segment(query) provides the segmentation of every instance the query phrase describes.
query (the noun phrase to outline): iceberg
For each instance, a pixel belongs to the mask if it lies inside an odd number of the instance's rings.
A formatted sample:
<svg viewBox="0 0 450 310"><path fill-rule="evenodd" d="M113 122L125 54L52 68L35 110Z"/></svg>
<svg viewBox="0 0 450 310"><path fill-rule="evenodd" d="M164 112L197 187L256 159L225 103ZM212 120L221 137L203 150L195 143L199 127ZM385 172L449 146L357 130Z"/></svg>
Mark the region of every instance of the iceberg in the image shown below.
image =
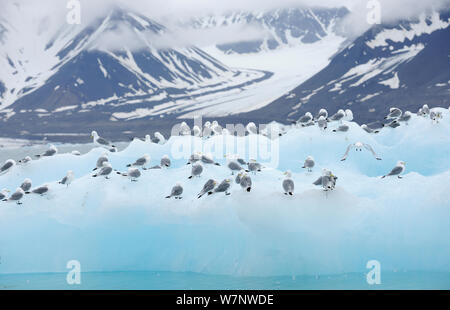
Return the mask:
<svg viewBox="0 0 450 310"><path fill-rule="evenodd" d="M349 272L364 272L368 261L377 259L384 270L450 271L450 114L448 110L436 109L443 113L443 120L436 124L427 118L414 116L408 124L395 129L385 128L378 134L369 134L352 122L344 122L351 127L347 133L333 133L334 122L325 133L317 127L291 128L282 137L270 139L261 135L238 137L231 135L214 136L207 140L189 136L172 136L163 146L135 139L123 151L107 154L112 167L123 172L128 164L145 154L151 155L151 166L156 165L166 153L172 160L171 168L144 170L136 183L114 173L110 179L91 177L97 158L106 152L101 148L95 148L83 155L62 154L33 161L26 165L13 167L9 172L0 176L0 188L16 189L26 177L33 181L33 188L47 183L51 189L47 195L26 195L21 206L8 202L0 202L0 274L23 273L65 272L67 261L78 260L83 271L150 271L193 272L218 275L253 276L339 274ZM206 180L212 178L219 182L232 176L224 157L226 153L261 162L264 167L261 173L250 174L253 184L250 194L233 183L230 196L216 194L196 199ZM197 151L211 154L222 166L206 165L201 177L189 180L191 166L186 164L190 154ZM328 193L311 184L320 176L324 168L331 170L338 178L335 190ZM383 160L377 161L370 152L351 152L345 162L340 161L348 145L359 141L370 144ZM290 169L295 185L294 196L285 196L282 187L283 173ZM381 179L399 160L407 162L403 180L395 177ZM165 198L178 181L184 187L183 200ZM75 180L68 186L57 184L70 169L75 173ZM316 164L311 173L302 169L303 161L311 154Z"/></svg>

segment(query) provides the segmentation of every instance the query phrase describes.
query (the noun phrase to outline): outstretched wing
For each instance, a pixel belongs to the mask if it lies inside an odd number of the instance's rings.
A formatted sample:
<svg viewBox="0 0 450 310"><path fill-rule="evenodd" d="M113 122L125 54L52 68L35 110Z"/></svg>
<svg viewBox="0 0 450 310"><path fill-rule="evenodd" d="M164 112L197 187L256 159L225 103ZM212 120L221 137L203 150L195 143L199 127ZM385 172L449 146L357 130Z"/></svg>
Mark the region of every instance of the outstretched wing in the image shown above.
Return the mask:
<svg viewBox="0 0 450 310"><path fill-rule="evenodd" d="M347 158L351 149L352 149L353 146L354 148L354 144L350 144L347 148L346 152L341 160L341 161L345 161Z"/></svg>
<svg viewBox="0 0 450 310"><path fill-rule="evenodd" d="M364 148L372 153L372 154L377 160L381 160L380 156L379 158L378 156L370 145L366 144L363 144Z"/></svg>

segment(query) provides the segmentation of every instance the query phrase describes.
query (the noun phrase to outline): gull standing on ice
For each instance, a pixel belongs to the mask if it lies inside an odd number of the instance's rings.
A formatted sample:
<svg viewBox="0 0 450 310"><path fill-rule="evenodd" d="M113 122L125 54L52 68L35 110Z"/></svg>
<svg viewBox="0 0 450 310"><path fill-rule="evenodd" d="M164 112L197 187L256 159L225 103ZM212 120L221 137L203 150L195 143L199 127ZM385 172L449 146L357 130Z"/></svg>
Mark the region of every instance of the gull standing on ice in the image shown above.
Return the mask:
<svg viewBox="0 0 450 310"><path fill-rule="evenodd" d="M146 170L145 166L150 162L150 156L147 154L145 154L145 155L137 159L134 163L130 164L127 165L128 168L133 167L141 167L145 170Z"/></svg>
<svg viewBox="0 0 450 310"><path fill-rule="evenodd" d="M379 133L379 130L375 130L369 127L365 124L361 125L361 128L365 131L370 134L375 133L375 134Z"/></svg>
<svg viewBox="0 0 450 310"><path fill-rule="evenodd" d="M141 173L139 169L134 167L130 167L126 173L122 173L118 172L117 173L127 177L130 178L131 182L137 182L137 180L141 175Z"/></svg>
<svg viewBox="0 0 450 310"><path fill-rule="evenodd" d="M24 197L25 193L22 188L17 188L15 192L7 199L3 199L3 201L8 202L15 202L19 205L23 204L19 201Z"/></svg>
<svg viewBox="0 0 450 310"><path fill-rule="evenodd" d="M32 158L30 156L26 156L26 157L18 161L19 164L26 164L32 161Z"/></svg>
<svg viewBox="0 0 450 310"><path fill-rule="evenodd" d="M247 124L246 129L249 134L253 134L256 135L258 134L257 125L256 127L255 123L251 122Z"/></svg>
<svg viewBox="0 0 450 310"><path fill-rule="evenodd" d="M240 184L242 188L248 192L250 192L252 187L252 181L250 177L247 173L245 173L241 176L240 180Z"/></svg>
<svg viewBox="0 0 450 310"><path fill-rule="evenodd" d="M340 126L336 129L332 131L334 132L348 132L350 128L348 125L345 124Z"/></svg>
<svg viewBox="0 0 450 310"><path fill-rule="evenodd" d="M313 120L313 117L311 113L310 112L306 112L304 116L300 117L300 119L296 122L294 123L298 125L299 124L304 127L305 126L309 125Z"/></svg>
<svg viewBox="0 0 450 310"><path fill-rule="evenodd" d="M36 194L42 196L48 192L49 190L49 186L47 185L43 185L34 189L30 192L26 192L26 194Z"/></svg>
<svg viewBox="0 0 450 310"><path fill-rule="evenodd" d="M213 191L217 184L217 183L215 180L211 179L209 179L205 184L202 190L198 195L198 199L202 197L204 194L208 193L208 195L211 195Z"/></svg>
<svg viewBox="0 0 450 310"><path fill-rule="evenodd" d="M382 160L383 159L379 158L373 149L369 144L365 144L361 142L357 142L353 144L350 144L347 148L346 152L341 160L341 161L345 161L347 158L351 149L354 148L355 148L356 151L358 151L362 152L363 147L364 148L370 152L371 152L374 157L378 160Z"/></svg>
<svg viewBox="0 0 450 310"><path fill-rule="evenodd" d="M324 190L325 191L334 190L335 186L336 186L336 182L338 178L334 175L333 176L332 172L326 169L323 169L322 176L317 179L313 184L317 186L321 186Z"/></svg>
<svg viewBox="0 0 450 310"><path fill-rule="evenodd" d="M326 119L328 118L328 114L327 110L322 108L318 113L316 117L317 121L320 117L322 117Z"/></svg>
<svg viewBox="0 0 450 310"><path fill-rule="evenodd" d="M68 174L59 182L59 184L66 185L67 187L72 183L75 178L74 174L72 170L70 170L66 173Z"/></svg>
<svg viewBox="0 0 450 310"><path fill-rule="evenodd" d="M283 180L282 185L284 190L284 194L292 196L294 191L294 182L292 179L292 175L291 171L287 171L283 174L285 175L285 179Z"/></svg>
<svg viewBox="0 0 450 310"><path fill-rule="evenodd" d="M345 115L344 120L349 122L353 121L354 118L352 110L348 109L345 110Z"/></svg>
<svg viewBox="0 0 450 310"><path fill-rule="evenodd" d="M390 108L390 112L389 113L385 118L386 119L397 119L401 117L403 113L399 108Z"/></svg>
<svg viewBox="0 0 450 310"><path fill-rule="evenodd" d="M322 130L326 130L328 126L328 123L325 117L324 116L320 116L318 120L317 121L318 127Z"/></svg>
<svg viewBox="0 0 450 310"><path fill-rule="evenodd" d="M201 154L200 152L196 152L196 153L191 154L187 164L185 165L193 164L201 160L202 158Z"/></svg>
<svg viewBox="0 0 450 310"><path fill-rule="evenodd" d="M188 178L191 179L194 177L200 177L203 171L203 165L202 167L201 163L197 163L192 165L191 176Z"/></svg>
<svg viewBox="0 0 450 310"><path fill-rule="evenodd" d="M96 174L95 173L92 177L104 176L106 178L104 179L109 179L109 175L111 174L113 170L111 164L108 162L103 162L103 165Z"/></svg>
<svg viewBox="0 0 450 310"><path fill-rule="evenodd" d="M308 170L308 172L312 172L312 168L315 166L315 162L313 157L312 156L308 156L306 159L302 168Z"/></svg>
<svg viewBox="0 0 450 310"><path fill-rule="evenodd" d="M388 176L396 176L400 179L402 179L401 174L405 171L406 165L407 164L403 161L398 161L396 166L392 169L390 173L382 177L383 178L387 177Z"/></svg>
<svg viewBox="0 0 450 310"><path fill-rule="evenodd" d="M198 137L202 136L201 135L201 130L196 124L193 128L193 136Z"/></svg>
<svg viewBox="0 0 450 310"><path fill-rule="evenodd" d="M104 138L100 137L96 131L92 131L91 136L91 137L93 140L94 144L98 145L96 146L107 147L115 147L112 143Z"/></svg>
<svg viewBox="0 0 450 310"><path fill-rule="evenodd" d="M394 129L400 126L401 126L398 120L393 120L393 121L387 124L384 124L381 126L386 127L394 128Z"/></svg>
<svg viewBox="0 0 450 310"><path fill-rule="evenodd" d="M154 142L157 144L158 144L162 145L166 143L166 140L164 136L159 132L155 132L154 134L155 138Z"/></svg>
<svg viewBox="0 0 450 310"><path fill-rule="evenodd" d="M96 163L96 168L93 169L93 171L95 171L100 168L103 167L103 163L106 162L110 161L109 160L105 152L104 154L99 157Z"/></svg>
<svg viewBox="0 0 450 310"><path fill-rule="evenodd" d="M171 193L170 195L165 198L169 199L172 198L172 197L176 199L182 199L181 194L182 196L183 190L183 188L180 183L176 183L176 185L172 188Z"/></svg>
<svg viewBox="0 0 450 310"><path fill-rule="evenodd" d="M246 171L247 172L251 172L255 174L257 173L255 172L261 172L262 170L262 165L254 160L255 159L250 159L249 163L247 164L248 168Z"/></svg>
<svg viewBox="0 0 450 310"><path fill-rule="evenodd" d="M38 158L43 157L50 157L56 155L58 150L57 149L54 145L50 145L49 149L44 152L45 153L38 155L34 155Z"/></svg>
<svg viewBox="0 0 450 310"><path fill-rule="evenodd" d="M214 189L214 193L225 193L226 196L228 196L231 194L227 191L230 189L231 185L231 179L225 179Z"/></svg>
<svg viewBox="0 0 450 310"><path fill-rule="evenodd" d="M4 201L2 200L6 199L7 196L10 191L6 189L2 189L4 190L0 191L0 201Z"/></svg>
<svg viewBox="0 0 450 310"><path fill-rule="evenodd" d="M412 113L410 111L406 111L398 120L400 122L405 122L407 125L409 121L410 121L412 117Z"/></svg>
<svg viewBox="0 0 450 310"><path fill-rule="evenodd" d="M234 161L230 161L227 166L231 171L233 176L236 171L241 171L243 169L237 162L233 160Z"/></svg>
<svg viewBox="0 0 450 310"><path fill-rule="evenodd" d="M12 167L16 165L16 162L14 160L10 159L6 161L0 169L0 175L5 174L10 170L12 169Z"/></svg>
<svg viewBox="0 0 450 310"><path fill-rule="evenodd" d="M332 116L331 116L329 120L332 121L342 121L342 120L345 116L346 115L344 110L340 109L339 108L338 112L337 112Z"/></svg>
<svg viewBox="0 0 450 310"><path fill-rule="evenodd" d="M20 187L24 192L26 192L30 190L32 186L32 181L28 178L24 180Z"/></svg>
<svg viewBox="0 0 450 310"><path fill-rule="evenodd" d="M220 166L220 164L215 162L210 156L204 154L202 155L201 156L201 161L206 164L213 164L217 166Z"/></svg>

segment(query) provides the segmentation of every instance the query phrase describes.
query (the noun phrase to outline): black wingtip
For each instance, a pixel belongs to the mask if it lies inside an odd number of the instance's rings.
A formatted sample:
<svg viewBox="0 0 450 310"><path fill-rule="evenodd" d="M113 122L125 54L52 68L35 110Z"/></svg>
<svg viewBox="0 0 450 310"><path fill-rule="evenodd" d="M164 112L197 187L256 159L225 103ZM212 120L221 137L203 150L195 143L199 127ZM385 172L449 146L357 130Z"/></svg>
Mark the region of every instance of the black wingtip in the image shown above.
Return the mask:
<svg viewBox="0 0 450 310"><path fill-rule="evenodd" d="M247 192L251 192L251 187L249 187L248 189L247 187Z"/></svg>
<svg viewBox="0 0 450 310"><path fill-rule="evenodd" d="M131 164L129 164L125 167L131 167Z"/></svg>
<svg viewBox="0 0 450 310"><path fill-rule="evenodd" d="M216 166L222 166L218 163L215 163Z"/></svg>
<svg viewBox="0 0 450 310"><path fill-rule="evenodd" d="M164 197L167 199L171 198L171 196L166 196L168 197Z"/></svg>
<svg viewBox="0 0 450 310"><path fill-rule="evenodd" d="M190 176L189 178L188 176L188 179L192 179L193 177L194 176Z"/></svg>

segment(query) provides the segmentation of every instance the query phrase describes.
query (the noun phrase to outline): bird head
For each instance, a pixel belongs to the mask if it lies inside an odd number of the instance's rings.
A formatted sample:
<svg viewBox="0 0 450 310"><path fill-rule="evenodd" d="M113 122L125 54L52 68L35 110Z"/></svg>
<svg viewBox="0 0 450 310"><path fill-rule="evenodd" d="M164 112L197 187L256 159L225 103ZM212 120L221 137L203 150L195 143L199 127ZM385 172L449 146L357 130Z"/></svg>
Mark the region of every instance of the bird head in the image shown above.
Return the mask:
<svg viewBox="0 0 450 310"><path fill-rule="evenodd" d="M399 160L398 165L402 166L406 166L406 162L402 161L400 161Z"/></svg>
<svg viewBox="0 0 450 310"><path fill-rule="evenodd" d="M292 176L292 175L291 171L287 170L289 171L284 172L284 174L287 178L291 178Z"/></svg>
<svg viewBox="0 0 450 310"><path fill-rule="evenodd" d="M231 181L231 179L225 179L225 182L230 183Z"/></svg>
<svg viewBox="0 0 450 310"><path fill-rule="evenodd" d="M92 131L91 134L91 138L97 138L98 137L98 133L96 131Z"/></svg>

